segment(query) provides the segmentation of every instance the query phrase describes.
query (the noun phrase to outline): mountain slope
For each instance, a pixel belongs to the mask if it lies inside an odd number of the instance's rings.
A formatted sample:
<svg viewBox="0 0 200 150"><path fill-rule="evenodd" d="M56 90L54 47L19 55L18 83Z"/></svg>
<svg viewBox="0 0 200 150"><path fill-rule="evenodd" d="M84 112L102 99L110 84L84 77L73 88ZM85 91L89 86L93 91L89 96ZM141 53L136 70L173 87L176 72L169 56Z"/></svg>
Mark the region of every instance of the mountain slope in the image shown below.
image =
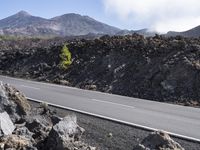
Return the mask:
<svg viewBox="0 0 200 150"><path fill-rule="evenodd" d="M4 19L0 20L0 28L19 28L23 26L33 25L37 25L39 23L47 23L48 21L48 20L38 17L31 16L31 15L24 11L21 11L16 14Z"/></svg>
<svg viewBox="0 0 200 150"><path fill-rule="evenodd" d="M46 35L59 36L75 36L91 34L114 34L120 31L120 29L113 27L97 21L87 16L82 16L78 14L67 14L50 19L46 19L39 17L32 16L26 12L25 11L21 11L16 14L4 19L0 20L0 35L13 35L34 36L42 36Z"/></svg>
<svg viewBox="0 0 200 150"><path fill-rule="evenodd" d="M200 37L200 26L198 26L196 27L191 29L183 32L175 32L171 31L166 34L166 36L177 36L178 35L186 37Z"/></svg>
<svg viewBox="0 0 200 150"><path fill-rule="evenodd" d="M51 21L59 22L61 28L64 35L85 35L90 33L97 34L114 34L119 31L119 29L105 24L97 21L92 18L91 18L87 16L83 16L76 14L70 13L72 14L67 14L53 18L52 17Z"/></svg>

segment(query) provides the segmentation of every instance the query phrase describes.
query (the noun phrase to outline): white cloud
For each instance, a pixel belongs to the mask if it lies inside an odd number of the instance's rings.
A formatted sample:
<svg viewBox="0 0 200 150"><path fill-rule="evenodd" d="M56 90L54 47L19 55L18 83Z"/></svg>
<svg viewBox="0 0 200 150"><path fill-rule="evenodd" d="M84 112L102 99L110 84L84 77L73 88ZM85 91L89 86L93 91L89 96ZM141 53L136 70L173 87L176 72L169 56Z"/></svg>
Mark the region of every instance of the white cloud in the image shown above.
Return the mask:
<svg viewBox="0 0 200 150"><path fill-rule="evenodd" d="M106 12L117 15L120 18L125 22L131 20L132 24L137 26L141 26L141 27L146 25L150 27L152 29L154 29L160 32L165 32L171 30L182 31L187 30L198 25L200 25L200 0L104 0L104 3Z"/></svg>

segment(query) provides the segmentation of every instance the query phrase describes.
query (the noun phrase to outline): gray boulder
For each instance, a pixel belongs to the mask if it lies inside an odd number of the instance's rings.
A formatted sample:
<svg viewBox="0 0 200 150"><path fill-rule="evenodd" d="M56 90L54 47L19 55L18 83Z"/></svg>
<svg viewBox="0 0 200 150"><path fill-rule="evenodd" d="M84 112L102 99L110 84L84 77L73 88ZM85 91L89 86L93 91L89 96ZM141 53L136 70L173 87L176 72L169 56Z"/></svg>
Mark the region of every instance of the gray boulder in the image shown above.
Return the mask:
<svg viewBox="0 0 200 150"><path fill-rule="evenodd" d="M48 116L42 115L39 115L35 116L30 117L32 118L26 119L26 121L25 127L27 127L29 131L31 131L33 134L33 138L35 139L36 143L40 143L42 142L48 137L49 133L51 130L53 126L52 121L51 123L51 118L46 117Z"/></svg>
<svg viewBox="0 0 200 150"><path fill-rule="evenodd" d="M6 111L9 115L12 121L15 123L19 121L24 118L24 116L28 115L30 112L31 107L30 106L28 102L23 93L22 93L13 87L7 84L2 84L4 83L0 82L0 112L2 112Z"/></svg>
<svg viewBox="0 0 200 150"><path fill-rule="evenodd" d="M167 133L161 131L157 131L155 132L154 132L150 134L140 143L142 144L140 144L133 149L136 150L183 150L185 149L181 147L180 144L179 144L172 139L170 137Z"/></svg>
<svg viewBox="0 0 200 150"><path fill-rule="evenodd" d="M73 149L81 150L96 149L92 147L91 147L84 143L80 141L79 141L81 137L85 130L78 125L76 116L66 116L65 118L55 125L53 127L49 135L48 139L47 144L46 144L49 150L75 150Z"/></svg>
<svg viewBox="0 0 200 150"><path fill-rule="evenodd" d="M7 135L13 134L11 133L14 131L15 127L10 118L8 114L6 113L8 112L2 112L4 113L0 113L0 137Z"/></svg>
<svg viewBox="0 0 200 150"><path fill-rule="evenodd" d="M17 104L17 108L20 112L21 114L25 115L29 114L31 109L30 105L27 100L24 94L12 86L8 85L10 84L5 84L5 88L9 99L10 100Z"/></svg>

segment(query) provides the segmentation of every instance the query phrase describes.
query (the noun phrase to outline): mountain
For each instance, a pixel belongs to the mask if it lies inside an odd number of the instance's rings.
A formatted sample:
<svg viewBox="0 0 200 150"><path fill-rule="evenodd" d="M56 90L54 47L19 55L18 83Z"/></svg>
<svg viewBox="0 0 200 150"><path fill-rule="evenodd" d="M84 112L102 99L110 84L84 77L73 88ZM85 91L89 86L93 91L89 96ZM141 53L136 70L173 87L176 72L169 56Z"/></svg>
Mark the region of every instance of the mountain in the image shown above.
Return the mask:
<svg viewBox="0 0 200 150"><path fill-rule="evenodd" d="M107 25L87 16L80 16L82 15L72 13L59 16L49 19L33 16L28 13L24 11L21 11L16 14L1 20L0 21L0 35L10 35L31 36L75 36L91 34L107 34L112 35L120 31L118 28Z"/></svg>
<svg viewBox="0 0 200 150"><path fill-rule="evenodd" d="M166 36L177 36L178 35L186 37L195 37L193 38L197 37L195 38L200 37L200 26L198 26L196 27L191 29L183 32L177 32L171 31L166 34Z"/></svg>
<svg viewBox="0 0 200 150"><path fill-rule="evenodd" d="M54 22L59 22L60 27L63 35L85 35L90 33L95 34L107 34L112 35L119 31L120 31L120 29L113 27L97 21L94 19L87 16L82 16L77 14L71 13L72 14L67 14L53 18L50 20Z"/></svg>

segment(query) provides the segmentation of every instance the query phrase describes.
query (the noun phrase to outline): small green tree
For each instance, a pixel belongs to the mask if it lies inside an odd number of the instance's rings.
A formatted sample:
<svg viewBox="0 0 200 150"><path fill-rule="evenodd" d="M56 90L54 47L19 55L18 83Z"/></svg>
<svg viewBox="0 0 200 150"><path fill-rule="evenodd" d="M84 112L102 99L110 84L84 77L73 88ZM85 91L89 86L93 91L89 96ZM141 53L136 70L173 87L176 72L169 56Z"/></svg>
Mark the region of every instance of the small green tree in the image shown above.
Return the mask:
<svg viewBox="0 0 200 150"><path fill-rule="evenodd" d="M72 61L71 60L71 53L68 48L66 44L65 43L61 51L60 58L61 58L60 67L62 69L66 69L70 66L68 65L71 65Z"/></svg>

